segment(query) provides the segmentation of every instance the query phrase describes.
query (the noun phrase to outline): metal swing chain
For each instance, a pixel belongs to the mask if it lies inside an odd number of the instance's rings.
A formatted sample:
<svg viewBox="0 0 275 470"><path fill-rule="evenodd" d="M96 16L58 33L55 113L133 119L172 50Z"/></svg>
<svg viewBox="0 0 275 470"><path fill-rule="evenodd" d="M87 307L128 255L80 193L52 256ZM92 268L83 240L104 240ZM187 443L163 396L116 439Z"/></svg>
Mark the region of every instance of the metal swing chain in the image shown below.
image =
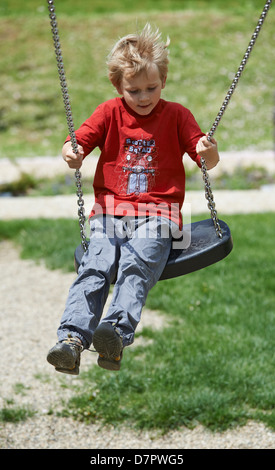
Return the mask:
<svg viewBox="0 0 275 470"><path fill-rule="evenodd" d="M207 138L209 141L215 132L236 87L243 71L248 60L251 52L259 34L272 2L272 0L267 0L261 15L243 58L237 72L227 93L222 105L212 126ZM222 233L218 219L211 187L206 165L205 161L201 156L201 166L202 174L205 186L205 197L208 202L208 207L211 213L211 217L213 221L215 228L217 234L219 238L222 238Z"/></svg>
<svg viewBox="0 0 275 470"><path fill-rule="evenodd" d="M54 4L54 0L48 0L48 7L50 14L49 16L51 21L52 32L57 64L61 88L64 105L65 109L68 128L73 150L76 155L78 152L78 147L75 132L70 102L63 61L56 17ZM80 230L81 240L84 251L87 251L88 244L85 232L85 221L86 223L84 204L82 186L81 177L81 173L79 169L76 169L75 174L75 182L77 189L76 193L78 197L77 203L78 205L78 214Z"/></svg>

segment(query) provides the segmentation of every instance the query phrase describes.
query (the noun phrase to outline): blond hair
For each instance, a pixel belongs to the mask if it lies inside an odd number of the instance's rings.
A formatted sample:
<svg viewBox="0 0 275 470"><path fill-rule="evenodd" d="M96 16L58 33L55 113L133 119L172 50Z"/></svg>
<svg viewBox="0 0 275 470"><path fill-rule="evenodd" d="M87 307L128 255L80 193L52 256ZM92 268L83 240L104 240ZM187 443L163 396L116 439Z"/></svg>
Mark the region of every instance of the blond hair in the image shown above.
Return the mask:
<svg viewBox="0 0 275 470"><path fill-rule="evenodd" d="M170 42L168 37L166 43L162 42L159 30L153 31L151 26L148 22L140 33L132 34L126 36L120 39L115 45L111 51L107 60L109 79L116 88L120 86L124 73L127 76L132 77L143 71L147 71L152 64L158 65L161 81L167 76L168 68L168 46Z"/></svg>

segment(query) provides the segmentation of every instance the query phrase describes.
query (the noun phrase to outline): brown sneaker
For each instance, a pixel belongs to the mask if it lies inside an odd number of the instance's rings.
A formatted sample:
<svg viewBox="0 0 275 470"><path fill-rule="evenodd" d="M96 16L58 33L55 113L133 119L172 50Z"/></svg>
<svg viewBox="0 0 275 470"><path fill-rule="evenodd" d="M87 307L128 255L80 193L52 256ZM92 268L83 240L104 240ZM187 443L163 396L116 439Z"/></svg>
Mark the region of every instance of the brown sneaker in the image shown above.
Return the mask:
<svg viewBox="0 0 275 470"><path fill-rule="evenodd" d="M103 368L109 370L119 370L120 368L123 350L122 338L115 324L104 322L103 321L96 329L94 333L93 340L93 345L95 349L99 354L98 361L98 365Z"/></svg>
<svg viewBox="0 0 275 470"><path fill-rule="evenodd" d="M47 358L48 362L55 367L56 371L69 374L75 375L79 374L80 359L80 355L83 350L83 346L79 338L68 335L67 339L57 343L48 353Z"/></svg>

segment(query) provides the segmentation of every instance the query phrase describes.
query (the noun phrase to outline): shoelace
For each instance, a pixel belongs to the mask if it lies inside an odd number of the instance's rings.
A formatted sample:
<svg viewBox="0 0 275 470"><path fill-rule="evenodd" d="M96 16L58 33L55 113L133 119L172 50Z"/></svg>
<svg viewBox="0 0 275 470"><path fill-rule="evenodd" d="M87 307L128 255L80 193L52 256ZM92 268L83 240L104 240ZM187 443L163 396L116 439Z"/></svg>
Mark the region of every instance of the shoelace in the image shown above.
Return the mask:
<svg viewBox="0 0 275 470"><path fill-rule="evenodd" d="M67 338L61 342L65 342L65 343L70 345L75 346L80 349L80 353L81 352L84 350L84 346L79 342L80 340L73 337L69 334ZM92 352L97 352L96 350L92 349L86 348L87 351Z"/></svg>
<svg viewBox="0 0 275 470"><path fill-rule="evenodd" d="M80 342L81 340L75 337L73 337L69 334L68 333L68 337L61 341L69 345L75 346L81 351L83 351L84 348L81 342Z"/></svg>

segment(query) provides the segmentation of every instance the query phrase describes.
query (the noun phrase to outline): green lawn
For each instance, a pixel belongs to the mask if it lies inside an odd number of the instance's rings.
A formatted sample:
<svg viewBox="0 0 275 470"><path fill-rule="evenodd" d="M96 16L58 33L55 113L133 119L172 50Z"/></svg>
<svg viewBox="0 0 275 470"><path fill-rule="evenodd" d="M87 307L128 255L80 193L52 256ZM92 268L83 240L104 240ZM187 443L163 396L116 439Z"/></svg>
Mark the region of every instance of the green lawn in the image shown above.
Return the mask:
<svg viewBox="0 0 275 470"><path fill-rule="evenodd" d="M87 373L81 373L75 388L75 397L68 403L64 403L64 415L73 415L76 419L98 422L129 425L139 428L157 428L165 431L184 425L190 427L200 423L212 430L224 430L236 425L242 425L249 419L258 420L275 429L274 405L275 401L274 358L275 312L274 238L275 224L274 214L262 214L225 217L232 231L234 243L233 251L226 259L217 264L183 277L159 282L149 294L147 307L164 313L168 323L162 331L154 331L154 326L142 330L142 338L152 340L143 346L126 348L121 370L118 374L105 371L94 365ZM56 221L55 220L0 222L0 239L11 239L23 248L23 256L45 260L49 267L73 270L73 250L79 242L78 227L75 221L62 220ZM66 232L72 234L69 241L65 236Z"/></svg>
<svg viewBox="0 0 275 470"><path fill-rule="evenodd" d="M148 21L160 28L165 39L168 34L171 38L169 75L163 98L178 101L192 111L204 131L209 131L250 40L264 3L258 0L232 1L211 0L207 1L161 0L133 2L128 0L118 1L112 0L91 2L83 0L77 3L67 0L56 4L64 62L68 80L75 125L77 128L99 103L116 95L106 76L106 57L113 43L121 36L142 27ZM1 140L0 157L12 158L26 156L58 155L67 130L52 42L46 1L25 0L2 0L0 7L0 35L1 45L0 68L0 136ZM275 82L273 66L275 57L275 32L274 28L275 8L271 8L241 80L219 127L216 136L221 150L253 148L270 149L273 144L272 114L273 110Z"/></svg>

